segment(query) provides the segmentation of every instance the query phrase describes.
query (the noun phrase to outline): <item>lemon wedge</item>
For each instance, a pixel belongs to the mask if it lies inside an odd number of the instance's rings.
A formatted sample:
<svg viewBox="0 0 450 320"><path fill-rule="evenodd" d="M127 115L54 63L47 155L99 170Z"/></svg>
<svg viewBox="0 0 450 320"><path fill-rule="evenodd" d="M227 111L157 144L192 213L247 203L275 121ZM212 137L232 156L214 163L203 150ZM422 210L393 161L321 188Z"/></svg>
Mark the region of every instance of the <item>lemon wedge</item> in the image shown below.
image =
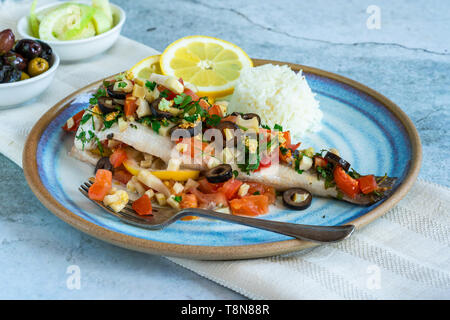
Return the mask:
<svg viewBox="0 0 450 320"><path fill-rule="evenodd" d="M160 63L160 59L161 55L154 55L146 58L142 60L137 63L127 72L127 76L131 79L135 79L140 80L145 83L145 81L149 79L152 73L161 74Z"/></svg>
<svg viewBox="0 0 450 320"><path fill-rule="evenodd" d="M220 97L228 95L233 92L235 82L239 77L242 69L253 66L252 60L248 56L241 48L229 42L216 38L205 36L189 36L180 39L174 42L167 47L161 56L160 61L161 69L163 74L177 77L195 85L199 89L198 95L212 97Z"/></svg>
<svg viewBox="0 0 450 320"><path fill-rule="evenodd" d="M186 181L190 179L194 179L192 180L198 179L199 175L200 172L195 170L180 170L176 171L162 170L154 170L156 171L151 171L152 174L158 178L162 180L163 180Z"/></svg>

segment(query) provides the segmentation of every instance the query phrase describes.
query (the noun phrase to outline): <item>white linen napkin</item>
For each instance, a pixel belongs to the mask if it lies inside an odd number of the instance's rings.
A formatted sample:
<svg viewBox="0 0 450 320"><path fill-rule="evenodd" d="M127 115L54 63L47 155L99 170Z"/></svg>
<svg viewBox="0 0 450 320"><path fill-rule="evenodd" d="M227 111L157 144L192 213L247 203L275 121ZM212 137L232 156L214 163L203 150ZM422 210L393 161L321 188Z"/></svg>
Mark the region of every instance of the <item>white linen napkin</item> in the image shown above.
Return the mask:
<svg viewBox="0 0 450 320"><path fill-rule="evenodd" d="M198 261L169 257L168 259L201 275L253 299L450 299L450 189L419 179L406 197L396 207L343 242L322 246L283 256L239 261ZM94 58L76 63L61 64L50 88L35 100L19 108L0 111L0 152L21 166L22 150L28 133L40 116L57 102L74 91L92 82L124 70L143 58L157 53L156 50L121 36L115 46L105 53ZM29 3L7 1L0 4L0 28L14 28L18 17L27 13Z"/></svg>

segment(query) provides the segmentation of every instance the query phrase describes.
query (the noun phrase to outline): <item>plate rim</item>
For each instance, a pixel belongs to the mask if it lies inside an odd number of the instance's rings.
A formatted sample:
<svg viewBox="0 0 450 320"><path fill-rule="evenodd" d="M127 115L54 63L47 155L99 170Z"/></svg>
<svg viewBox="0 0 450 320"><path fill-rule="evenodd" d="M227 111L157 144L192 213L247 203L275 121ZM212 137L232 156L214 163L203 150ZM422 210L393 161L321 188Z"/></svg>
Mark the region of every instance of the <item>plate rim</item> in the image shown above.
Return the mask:
<svg viewBox="0 0 450 320"><path fill-rule="evenodd" d="M43 114L35 124L27 137L22 156L22 164L25 177L32 191L43 205L60 219L79 230L96 238L121 247L151 254L200 260L233 260L259 258L285 254L317 246L320 244L307 241L292 239L258 244L229 246L213 246L178 244L169 243L139 238L107 229L86 220L67 209L59 201L53 197L43 184L39 176L36 154L39 140L42 134L52 120L68 107L75 97L81 93L97 87L104 79L100 79L77 90L61 100ZM356 81L338 74L316 68L293 63L262 59L252 59L255 66L269 63L279 65L286 65L296 71L302 70L305 72L328 78L347 85L368 95L388 109L404 127L411 145L412 153L410 167L402 183L382 204L347 224L354 224L358 230L385 214L393 207L408 193L418 176L422 160L422 147L418 131L411 120L402 109L389 99L380 93Z"/></svg>

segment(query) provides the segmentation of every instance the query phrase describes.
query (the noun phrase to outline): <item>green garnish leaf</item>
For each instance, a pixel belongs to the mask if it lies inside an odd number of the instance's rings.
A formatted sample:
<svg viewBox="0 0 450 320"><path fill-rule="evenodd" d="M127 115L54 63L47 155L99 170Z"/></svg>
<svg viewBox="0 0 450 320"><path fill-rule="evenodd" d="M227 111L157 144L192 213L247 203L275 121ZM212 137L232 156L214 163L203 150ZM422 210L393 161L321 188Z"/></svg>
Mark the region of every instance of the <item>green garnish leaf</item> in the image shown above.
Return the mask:
<svg viewBox="0 0 450 320"><path fill-rule="evenodd" d="M151 121L151 126L153 130L157 133L159 133L159 130L161 126L161 122L156 120L152 120L154 121Z"/></svg>
<svg viewBox="0 0 450 320"><path fill-rule="evenodd" d="M282 132L283 131L283 127L281 125L275 124L274 126L274 130L277 130Z"/></svg>
<svg viewBox="0 0 450 320"><path fill-rule="evenodd" d="M165 89L164 91L160 92L160 96L159 94L160 97L167 98L170 92L169 90Z"/></svg>
<svg viewBox="0 0 450 320"><path fill-rule="evenodd" d="M92 118L92 113L86 112L88 113L84 113L84 114L81 120L80 119L80 124L82 125L84 124Z"/></svg>
<svg viewBox="0 0 450 320"><path fill-rule="evenodd" d="M151 82L147 80L145 84L146 87L151 91L153 91L157 84L155 83L157 82Z"/></svg>
<svg viewBox="0 0 450 320"><path fill-rule="evenodd" d="M179 204L182 200L182 196L174 196L174 200L178 202Z"/></svg>
<svg viewBox="0 0 450 320"><path fill-rule="evenodd" d="M207 126L208 125L209 125L213 127L214 127L219 124L222 118L219 116L214 114L210 117L206 119Z"/></svg>

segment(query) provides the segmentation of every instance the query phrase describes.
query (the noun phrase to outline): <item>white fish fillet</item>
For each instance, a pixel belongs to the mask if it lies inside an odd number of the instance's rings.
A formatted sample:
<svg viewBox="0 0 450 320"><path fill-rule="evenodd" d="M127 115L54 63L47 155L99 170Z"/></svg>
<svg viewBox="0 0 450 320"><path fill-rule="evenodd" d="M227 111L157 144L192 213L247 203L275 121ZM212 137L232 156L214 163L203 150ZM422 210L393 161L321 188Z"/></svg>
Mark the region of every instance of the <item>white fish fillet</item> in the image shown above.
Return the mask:
<svg viewBox="0 0 450 320"><path fill-rule="evenodd" d="M292 188L302 188L307 190L317 196L338 198L352 203L368 205L382 199L377 197L362 194L358 195L356 199L352 199L339 193L336 187L325 187L325 180L318 177L317 173L311 169L300 174L292 168L282 164L273 164L269 167L247 174L239 170L236 164L232 164L233 169L239 171L239 179L246 181L257 182L273 187L277 190L283 191ZM119 130L119 126L115 123L111 128L95 130L95 133L100 141L111 138L127 144L137 150L158 157L167 163L172 158L176 156L180 157L178 151L175 150L175 143L171 141L169 137L161 136L150 128L135 121L129 123L128 127L122 131ZM72 156L95 165L99 158L88 151L97 147L96 144L85 144L83 149L82 145L75 137L74 149L71 153ZM196 169L207 169L206 163L198 164L192 164L190 157L182 156L183 168ZM78 129L77 135L84 130L92 130L92 123L89 121ZM395 182L396 178L388 178L385 182L385 186L392 187Z"/></svg>

